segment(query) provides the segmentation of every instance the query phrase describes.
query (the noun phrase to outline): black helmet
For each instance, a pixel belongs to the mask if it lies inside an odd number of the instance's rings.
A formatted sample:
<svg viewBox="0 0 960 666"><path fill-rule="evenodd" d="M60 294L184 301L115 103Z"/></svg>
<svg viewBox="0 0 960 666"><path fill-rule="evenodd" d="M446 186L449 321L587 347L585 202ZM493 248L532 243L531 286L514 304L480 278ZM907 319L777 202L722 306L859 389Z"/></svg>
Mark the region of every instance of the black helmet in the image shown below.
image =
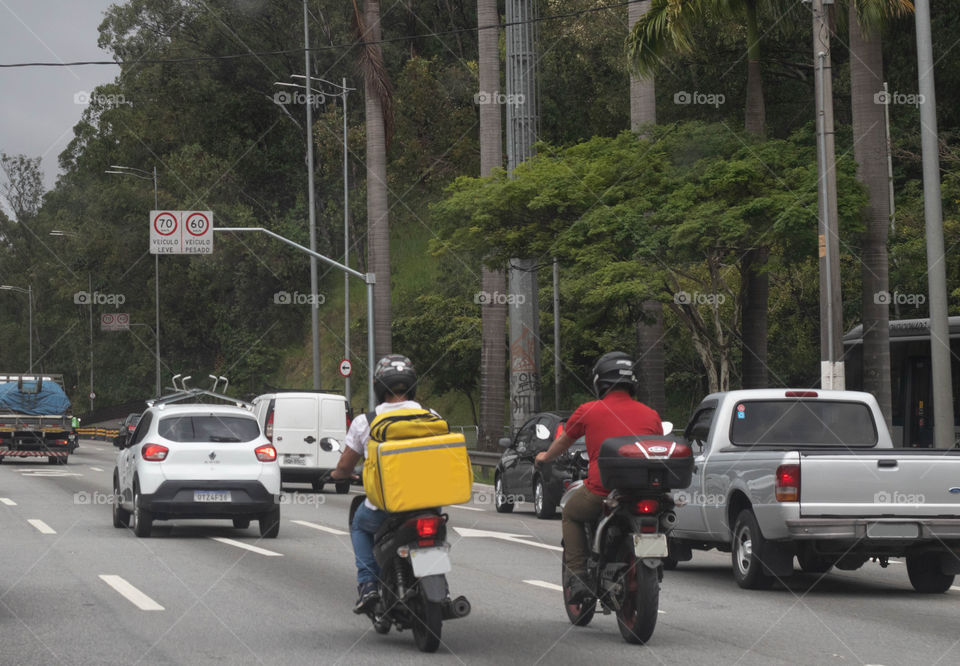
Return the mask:
<svg viewBox="0 0 960 666"><path fill-rule="evenodd" d="M598 359L592 371L592 381L595 392L598 398L603 398L609 390L616 386L627 388L631 395L635 395L638 387L638 382L634 370L635 362L628 354L618 351L606 353Z"/></svg>
<svg viewBox="0 0 960 666"><path fill-rule="evenodd" d="M398 354L390 354L380 359L374 370L374 393L378 404L384 402L388 393L396 396L405 395L409 399L413 399L415 395L417 376L415 369L409 358Z"/></svg>

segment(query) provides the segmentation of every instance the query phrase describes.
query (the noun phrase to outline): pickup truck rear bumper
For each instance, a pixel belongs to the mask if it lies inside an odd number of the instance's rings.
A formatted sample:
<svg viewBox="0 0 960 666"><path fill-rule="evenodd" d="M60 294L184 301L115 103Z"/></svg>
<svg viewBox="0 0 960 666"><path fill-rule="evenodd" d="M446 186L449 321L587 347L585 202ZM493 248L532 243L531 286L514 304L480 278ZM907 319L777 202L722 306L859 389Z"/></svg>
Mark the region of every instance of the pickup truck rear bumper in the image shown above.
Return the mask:
<svg viewBox="0 0 960 666"><path fill-rule="evenodd" d="M960 518L869 518L841 519L828 518L824 519L803 519L786 521L787 530L792 540L900 540L939 539L943 540L960 539Z"/></svg>

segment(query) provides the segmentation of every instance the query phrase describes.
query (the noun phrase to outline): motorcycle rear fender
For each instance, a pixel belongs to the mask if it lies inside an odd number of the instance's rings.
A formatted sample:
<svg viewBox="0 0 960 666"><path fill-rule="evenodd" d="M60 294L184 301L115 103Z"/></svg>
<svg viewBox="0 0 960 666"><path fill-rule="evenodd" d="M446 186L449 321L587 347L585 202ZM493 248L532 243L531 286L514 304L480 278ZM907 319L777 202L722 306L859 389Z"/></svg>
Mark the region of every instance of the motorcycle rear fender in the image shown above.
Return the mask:
<svg viewBox="0 0 960 666"><path fill-rule="evenodd" d="M437 575L426 576L419 579L420 586L426 600L432 602L440 602L447 598L448 594L448 586L444 575L439 574Z"/></svg>

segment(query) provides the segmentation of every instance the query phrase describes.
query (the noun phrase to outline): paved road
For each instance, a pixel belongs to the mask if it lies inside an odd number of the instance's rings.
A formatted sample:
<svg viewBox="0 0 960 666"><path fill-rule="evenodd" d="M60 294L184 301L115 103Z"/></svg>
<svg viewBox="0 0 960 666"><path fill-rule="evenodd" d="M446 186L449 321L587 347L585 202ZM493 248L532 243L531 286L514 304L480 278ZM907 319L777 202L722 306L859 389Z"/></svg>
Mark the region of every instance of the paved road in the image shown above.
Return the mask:
<svg viewBox="0 0 960 666"><path fill-rule="evenodd" d="M664 577L658 626L648 647L629 646L621 640L613 616L597 616L588 628L570 627L560 602L559 520L539 521L523 504L511 515L496 515L487 494L481 492L470 506L450 508L453 571L449 576L451 592L469 597L474 612L466 619L444 622L441 651L432 657L418 653L408 632L377 636L366 620L349 612L355 598L354 565L345 523L350 496L288 492L279 539L260 540L255 527L237 531L225 521L179 521L155 524L155 536L145 540L112 526L107 502L115 452L108 443L84 441L66 467L6 460L0 467L0 664L279 664L354 663L531 664L635 663L666 664L960 664L960 586L943 595L923 596L913 592L901 563L817 576L797 575L788 586L764 592L741 591L733 582L727 554L703 553Z"/></svg>

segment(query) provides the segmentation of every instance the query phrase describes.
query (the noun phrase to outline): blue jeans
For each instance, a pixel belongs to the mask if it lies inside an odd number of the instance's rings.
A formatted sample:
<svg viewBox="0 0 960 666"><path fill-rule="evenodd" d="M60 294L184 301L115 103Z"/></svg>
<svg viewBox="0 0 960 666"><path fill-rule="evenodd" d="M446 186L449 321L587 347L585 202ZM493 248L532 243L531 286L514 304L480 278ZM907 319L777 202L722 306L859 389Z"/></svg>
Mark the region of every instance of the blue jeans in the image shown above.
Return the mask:
<svg viewBox="0 0 960 666"><path fill-rule="evenodd" d="M351 527L351 536L357 569L357 580L359 584L378 580L380 569L374 557L373 550L375 534L390 514L378 509L371 509L363 502L356 510Z"/></svg>

